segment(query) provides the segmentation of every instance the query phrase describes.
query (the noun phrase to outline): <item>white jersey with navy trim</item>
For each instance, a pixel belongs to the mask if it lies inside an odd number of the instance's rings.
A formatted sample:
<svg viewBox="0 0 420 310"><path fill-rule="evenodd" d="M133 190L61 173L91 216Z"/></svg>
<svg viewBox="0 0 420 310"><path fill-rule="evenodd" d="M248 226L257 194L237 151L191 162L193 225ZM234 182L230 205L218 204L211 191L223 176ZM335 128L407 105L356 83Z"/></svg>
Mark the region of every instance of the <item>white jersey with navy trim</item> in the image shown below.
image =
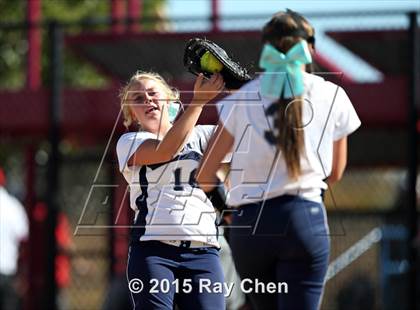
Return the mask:
<svg viewBox="0 0 420 310"><path fill-rule="evenodd" d="M143 142L149 139L156 139L156 135L148 132L132 132L122 135L117 144L117 153L119 164L119 169L124 176L130 187L130 207L136 211L135 223L137 227L135 233L142 241L151 240L191 240L204 242L218 247L215 211L210 201L202 190L196 186L194 178L195 172L215 126L205 125L198 125L193 130L183 150L169 162L149 165L127 167L127 161Z"/></svg>
<svg viewBox="0 0 420 310"><path fill-rule="evenodd" d="M235 139L229 177L231 188L227 196L227 205L236 206L271 198L286 194L298 195L310 200L321 202L321 190L327 188L327 184L323 180L330 175L332 168L333 142L348 135L357 129L361 123L348 97L342 88L313 74L304 73L304 102L302 110L303 128L298 130L304 130L305 151L301 159L301 167L302 173L298 180L293 180L288 177L287 169L284 159L281 155L276 157L277 148L272 133L274 129L273 120L277 114L276 102L259 94L261 76L248 83L235 93L219 102L218 107L220 120Z"/></svg>

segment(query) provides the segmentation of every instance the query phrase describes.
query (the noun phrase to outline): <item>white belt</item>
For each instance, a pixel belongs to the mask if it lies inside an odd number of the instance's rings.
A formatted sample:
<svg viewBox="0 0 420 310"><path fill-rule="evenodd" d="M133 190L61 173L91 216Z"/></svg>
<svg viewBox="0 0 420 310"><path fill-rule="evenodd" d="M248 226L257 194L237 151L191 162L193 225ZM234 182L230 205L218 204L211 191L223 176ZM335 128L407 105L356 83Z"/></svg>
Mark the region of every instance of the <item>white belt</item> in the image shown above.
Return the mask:
<svg viewBox="0 0 420 310"><path fill-rule="evenodd" d="M213 247L213 246L207 243L198 241L182 240L158 240L163 243L174 246L184 248L198 248L209 247Z"/></svg>

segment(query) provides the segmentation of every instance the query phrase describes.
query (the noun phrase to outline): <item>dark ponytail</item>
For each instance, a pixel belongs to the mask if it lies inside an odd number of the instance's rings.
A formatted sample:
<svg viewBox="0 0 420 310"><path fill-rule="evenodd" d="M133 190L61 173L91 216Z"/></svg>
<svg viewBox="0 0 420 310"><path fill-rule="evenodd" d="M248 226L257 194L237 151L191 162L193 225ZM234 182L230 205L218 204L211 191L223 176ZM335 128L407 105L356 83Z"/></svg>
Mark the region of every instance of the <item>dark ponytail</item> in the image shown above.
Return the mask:
<svg viewBox="0 0 420 310"><path fill-rule="evenodd" d="M302 108L303 98L300 96L292 98L280 98L274 105L276 109L275 115L276 115L274 124L277 130L278 134L275 138L276 144L282 153L286 163L289 177L293 179L297 179L301 173L301 166L300 159L304 149L304 137L302 117ZM264 26L262 37L264 43L269 43L283 53L287 53L288 50L301 40L307 40L309 44L314 44L314 31L311 25L301 15L289 10L285 12L276 13L271 20Z"/></svg>

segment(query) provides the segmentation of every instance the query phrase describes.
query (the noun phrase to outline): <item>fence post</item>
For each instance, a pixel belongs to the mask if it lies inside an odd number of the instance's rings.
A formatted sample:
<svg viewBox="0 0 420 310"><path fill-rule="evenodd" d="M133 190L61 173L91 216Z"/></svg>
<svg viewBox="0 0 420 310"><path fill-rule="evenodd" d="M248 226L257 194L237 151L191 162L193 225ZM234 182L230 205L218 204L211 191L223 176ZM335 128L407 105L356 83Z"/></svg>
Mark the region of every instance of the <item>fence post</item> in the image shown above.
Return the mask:
<svg viewBox="0 0 420 310"><path fill-rule="evenodd" d="M409 92L408 123L408 171L407 186L408 190L407 221L409 232L409 287L408 294L410 309L416 309L416 297L417 287L416 279L417 275L417 246L416 242L417 232L417 210L416 206L417 198L416 186L417 178L418 155L417 126L417 104L418 98L419 66L420 49L419 44L420 39L418 33L417 16L417 12L411 12L409 15L410 24L409 35L411 62L411 70L409 79L410 83Z"/></svg>
<svg viewBox="0 0 420 310"><path fill-rule="evenodd" d="M42 49L41 44L42 44L41 39L41 29L38 23L41 17L41 0L27 0L27 20L29 24L28 27L28 34L27 38L28 42L26 82L27 87L31 90L38 90L41 85L41 53Z"/></svg>
<svg viewBox="0 0 420 310"><path fill-rule="evenodd" d="M50 73L49 122L49 133L48 137L50 146L50 151L48 164L47 197L48 210L47 225L47 253L46 264L47 262L46 272L45 309L57 310L57 304L56 300L57 292L57 287L55 277L56 271L55 262L57 251L55 233L57 221L57 215L59 206L58 202L60 154L59 153L60 131L60 112L62 84L62 34L60 26L56 21L49 22L50 52Z"/></svg>
<svg viewBox="0 0 420 310"><path fill-rule="evenodd" d="M211 28L213 32L217 32L220 31L220 14L219 10L220 6L219 0L211 0Z"/></svg>

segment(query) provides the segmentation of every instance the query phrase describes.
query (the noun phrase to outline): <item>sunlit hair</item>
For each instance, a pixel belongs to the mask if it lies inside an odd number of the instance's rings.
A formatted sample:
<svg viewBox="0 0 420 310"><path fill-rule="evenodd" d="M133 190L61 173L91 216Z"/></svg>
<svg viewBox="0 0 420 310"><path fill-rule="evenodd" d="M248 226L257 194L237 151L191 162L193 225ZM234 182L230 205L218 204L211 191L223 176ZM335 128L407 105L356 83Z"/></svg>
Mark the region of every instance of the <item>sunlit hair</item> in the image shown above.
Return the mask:
<svg viewBox="0 0 420 310"><path fill-rule="evenodd" d="M126 85L122 87L119 93L120 102L123 112L124 126L128 129L133 122L132 115L130 110L130 106L131 102L126 99L130 90L135 84L140 82L143 80L152 80L158 83L161 88L165 93L170 101L179 101L180 95L178 90L169 86L162 76L157 73L153 72L137 71L130 79Z"/></svg>
<svg viewBox="0 0 420 310"><path fill-rule="evenodd" d="M295 98L287 99L280 98L277 103L277 116L274 124L278 131L278 135L275 137L277 146L283 154L290 178L297 179L301 173L300 157L304 150L304 137L302 119L302 104L303 100L302 96L296 96ZM290 10L284 12L278 12L272 18L264 27L262 33L262 37L263 43L269 43L278 49L280 52L285 53L297 43L302 40L307 40L310 45L314 46L314 29L304 17L297 13ZM309 67L306 67L307 72Z"/></svg>

